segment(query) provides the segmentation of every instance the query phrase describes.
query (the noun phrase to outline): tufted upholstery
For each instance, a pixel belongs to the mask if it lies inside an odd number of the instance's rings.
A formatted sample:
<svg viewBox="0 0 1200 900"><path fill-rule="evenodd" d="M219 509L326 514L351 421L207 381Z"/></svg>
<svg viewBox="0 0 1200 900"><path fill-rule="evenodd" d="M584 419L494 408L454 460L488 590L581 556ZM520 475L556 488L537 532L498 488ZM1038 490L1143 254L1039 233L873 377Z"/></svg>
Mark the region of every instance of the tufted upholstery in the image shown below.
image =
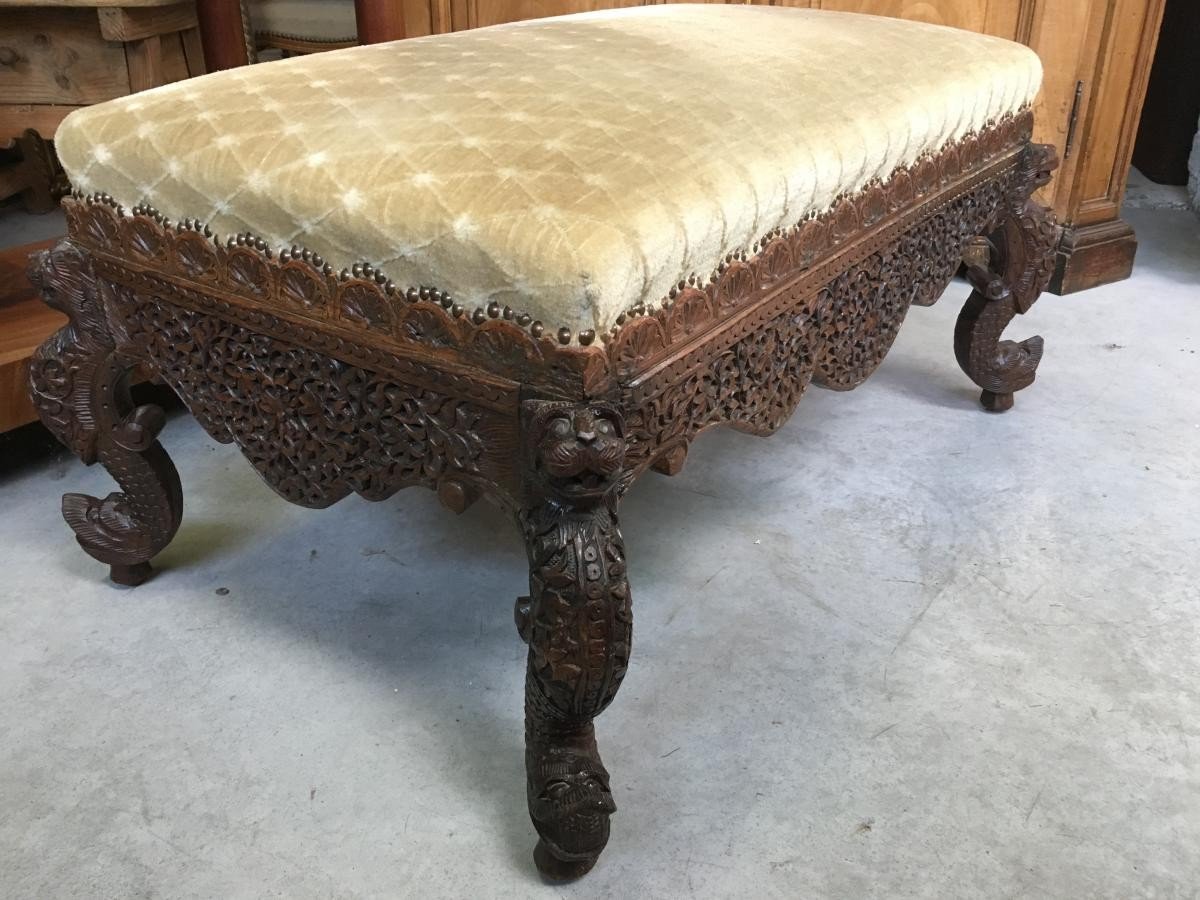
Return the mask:
<svg viewBox="0 0 1200 900"><path fill-rule="evenodd" d="M1039 87L1041 67L1032 51L1004 40L894 19L766 6L664 5L577 15L327 53L213 74L79 111L66 118L56 137L59 154L77 190L107 192L127 206L148 202L171 218L197 217L222 235L249 230L275 245L302 244L338 267L369 261L399 284L435 285L471 308L495 300L556 326L604 331L628 306L657 300L689 273L707 275L728 252L749 247L759 236L828 208L834 199L1030 103Z"/></svg>

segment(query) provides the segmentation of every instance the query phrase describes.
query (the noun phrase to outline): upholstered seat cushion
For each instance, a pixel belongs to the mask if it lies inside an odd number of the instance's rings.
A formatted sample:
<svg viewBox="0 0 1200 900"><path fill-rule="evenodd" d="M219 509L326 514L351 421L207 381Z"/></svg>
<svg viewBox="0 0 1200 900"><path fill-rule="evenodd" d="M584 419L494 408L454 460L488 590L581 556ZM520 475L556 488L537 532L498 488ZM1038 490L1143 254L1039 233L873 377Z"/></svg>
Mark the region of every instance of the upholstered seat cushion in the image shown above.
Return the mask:
<svg viewBox="0 0 1200 900"><path fill-rule="evenodd" d="M1031 50L1005 40L901 20L787 8L719 5L655 5L551 19L320 54L213 74L74 112L57 131L58 152L78 192L106 192L126 206L148 203L170 218L197 217L222 235L250 231L276 246L306 245L338 268L367 260L400 285L431 285L450 292L469 309L495 300L554 326L605 331L624 309L663 298L673 284L694 273L706 277L728 253L748 248L758 237L828 208L835 199L1031 103L1040 84L1041 65Z"/></svg>

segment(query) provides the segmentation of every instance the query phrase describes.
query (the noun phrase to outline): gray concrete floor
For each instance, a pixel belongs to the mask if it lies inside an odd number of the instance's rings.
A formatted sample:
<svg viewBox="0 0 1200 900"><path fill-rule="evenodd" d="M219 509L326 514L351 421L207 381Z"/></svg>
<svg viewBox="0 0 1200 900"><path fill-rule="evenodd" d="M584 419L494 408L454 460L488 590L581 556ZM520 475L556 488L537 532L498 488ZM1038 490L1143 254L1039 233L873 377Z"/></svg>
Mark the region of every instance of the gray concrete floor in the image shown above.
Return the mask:
<svg viewBox="0 0 1200 900"><path fill-rule="evenodd" d="M646 477L622 506L637 620L634 661L620 696L598 725L619 806L608 851L592 874L574 886L544 887L535 876L523 796L521 691L524 650L512 627L511 603L526 583L522 546L503 516L482 504L456 520L421 490L376 505L354 498L317 513L277 500L234 449L209 442L185 415L172 418L163 438L183 474L188 510L155 580L136 590L117 590L75 545L56 510L62 490L109 491L106 475L63 456L9 473L0 487L3 576L0 610L0 895L7 897L881 897L1200 897L1200 305L1200 222L1184 211L1133 211L1143 244L1134 280L1066 298L1047 296L1013 333L1042 332L1048 347L1038 383L1003 417L984 414L949 349L962 286L935 309L914 311L889 359L870 382L850 395L813 390L790 423L769 441L724 431L702 437L679 478Z"/></svg>

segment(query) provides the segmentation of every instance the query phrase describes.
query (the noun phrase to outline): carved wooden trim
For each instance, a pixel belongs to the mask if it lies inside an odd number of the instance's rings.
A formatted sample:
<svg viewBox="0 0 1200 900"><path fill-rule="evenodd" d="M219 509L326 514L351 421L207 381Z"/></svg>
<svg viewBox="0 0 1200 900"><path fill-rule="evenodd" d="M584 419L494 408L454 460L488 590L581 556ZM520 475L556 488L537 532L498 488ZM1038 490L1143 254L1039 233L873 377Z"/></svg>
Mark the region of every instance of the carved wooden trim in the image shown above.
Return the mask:
<svg viewBox="0 0 1200 900"><path fill-rule="evenodd" d="M67 314L70 322L37 349L29 365L31 399L44 425L86 464L102 463L122 489L102 499L72 492L62 497L62 513L81 546L91 556L110 565L112 580L125 585L139 584L152 574L148 561L171 541L182 516L182 494L178 473L156 438L165 421L162 409L151 405L135 407L129 396L128 376L133 364L119 352L102 296L102 285L96 277L86 252L68 240L32 257L29 276L49 305Z"/></svg>
<svg viewBox="0 0 1200 900"><path fill-rule="evenodd" d="M284 498L303 506L322 508L353 492L372 500L384 499L403 487L418 485L435 489L447 504L462 509L482 491L513 510L518 498L515 403L479 402L495 398L461 377L434 378L406 367L407 360L393 361L351 352L345 344L326 345L316 333L305 343L279 336L270 315L254 325L254 317L186 307L159 298L152 283L138 287L102 280L113 334L122 353L149 366L176 391L202 426L218 441L237 444L265 481Z"/></svg>
<svg viewBox="0 0 1200 900"><path fill-rule="evenodd" d="M526 314L495 303L470 311L447 294L431 287L400 287L367 263L337 273L318 255L296 246L277 253L260 239L243 233L220 241L197 220L172 223L145 205L126 212L104 193L65 202L71 236L91 251L108 278L119 281L154 277L160 290L196 305L207 302L239 315L233 307L250 307L256 316L272 315L283 331L339 335L343 341L378 350L382 356L408 359L434 373L459 367L495 375L509 384L535 385L550 396L577 397L611 394L691 343L701 342L749 309L762 307L796 279L818 280L891 241L920 218L1015 160L1016 150L1029 139L1033 122L1028 110L960 140L852 196L840 198L827 213L765 237L747 250L732 255L708 279L695 275L672 290L657 309L640 306L626 312L606 335L550 328ZM758 322L772 317L763 309Z"/></svg>
<svg viewBox="0 0 1200 900"><path fill-rule="evenodd" d="M529 646L525 695L527 795L529 812L540 837L534 856L540 870L551 879L577 878L590 869L609 840L609 818L616 808L596 743L593 720L614 699L628 666L632 639L632 615L623 544L616 515L625 461L624 424L619 410L609 404L527 401L523 407L526 506L519 515L530 562L530 596L517 600L517 629Z"/></svg>

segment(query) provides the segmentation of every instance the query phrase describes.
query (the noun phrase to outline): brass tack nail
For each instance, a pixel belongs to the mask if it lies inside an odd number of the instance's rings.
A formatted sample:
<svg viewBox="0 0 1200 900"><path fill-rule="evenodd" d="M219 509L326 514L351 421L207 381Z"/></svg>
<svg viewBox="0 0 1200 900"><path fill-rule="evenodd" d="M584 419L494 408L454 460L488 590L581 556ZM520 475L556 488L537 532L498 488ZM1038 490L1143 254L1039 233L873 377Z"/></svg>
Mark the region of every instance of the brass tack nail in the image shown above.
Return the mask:
<svg viewBox="0 0 1200 900"><path fill-rule="evenodd" d="M476 308L472 314L472 320L476 325L481 324L486 320L487 316L484 310L480 308Z"/></svg>
<svg viewBox="0 0 1200 900"><path fill-rule="evenodd" d="M526 313L522 313L518 315L516 320L518 325L525 327L529 326L532 321L532 317Z"/></svg>
<svg viewBox="0 0 1200 900"><path fill-rule="evenodd" d="M544 328L543 324L539 321L534 321L530 326L530 331L533 337L538 338L543 334Z"/></svg>
<svg viewBox="0 0 1200 900"><path fill-rule="evenodd" d="M497 301L492 301L487 305L486 312L487 316L491 318L497 318L500 313L500 306Z"/></svg>
<svg viewBox="0 0 1200 900"><path fill-rule="evenodd" d="M465 308L460 303L454 303L451 309L453 316L457 317L461 317L465 310Z"/></svg>
<svg viewBox="0 0 1200 900"><path fill-rule="evenodd" d="M571 337L571 333L569 329L563 326L557 333L557 338L560 343L565 345L570 343Z"/></svg>
<svg viewBox="0 0 1200 900"><path fill-rule="evenodd" d="M595 337L595 332L589 329L580 332L578 338L581 345L586 346L590 345L593 341Z"/></svg>

